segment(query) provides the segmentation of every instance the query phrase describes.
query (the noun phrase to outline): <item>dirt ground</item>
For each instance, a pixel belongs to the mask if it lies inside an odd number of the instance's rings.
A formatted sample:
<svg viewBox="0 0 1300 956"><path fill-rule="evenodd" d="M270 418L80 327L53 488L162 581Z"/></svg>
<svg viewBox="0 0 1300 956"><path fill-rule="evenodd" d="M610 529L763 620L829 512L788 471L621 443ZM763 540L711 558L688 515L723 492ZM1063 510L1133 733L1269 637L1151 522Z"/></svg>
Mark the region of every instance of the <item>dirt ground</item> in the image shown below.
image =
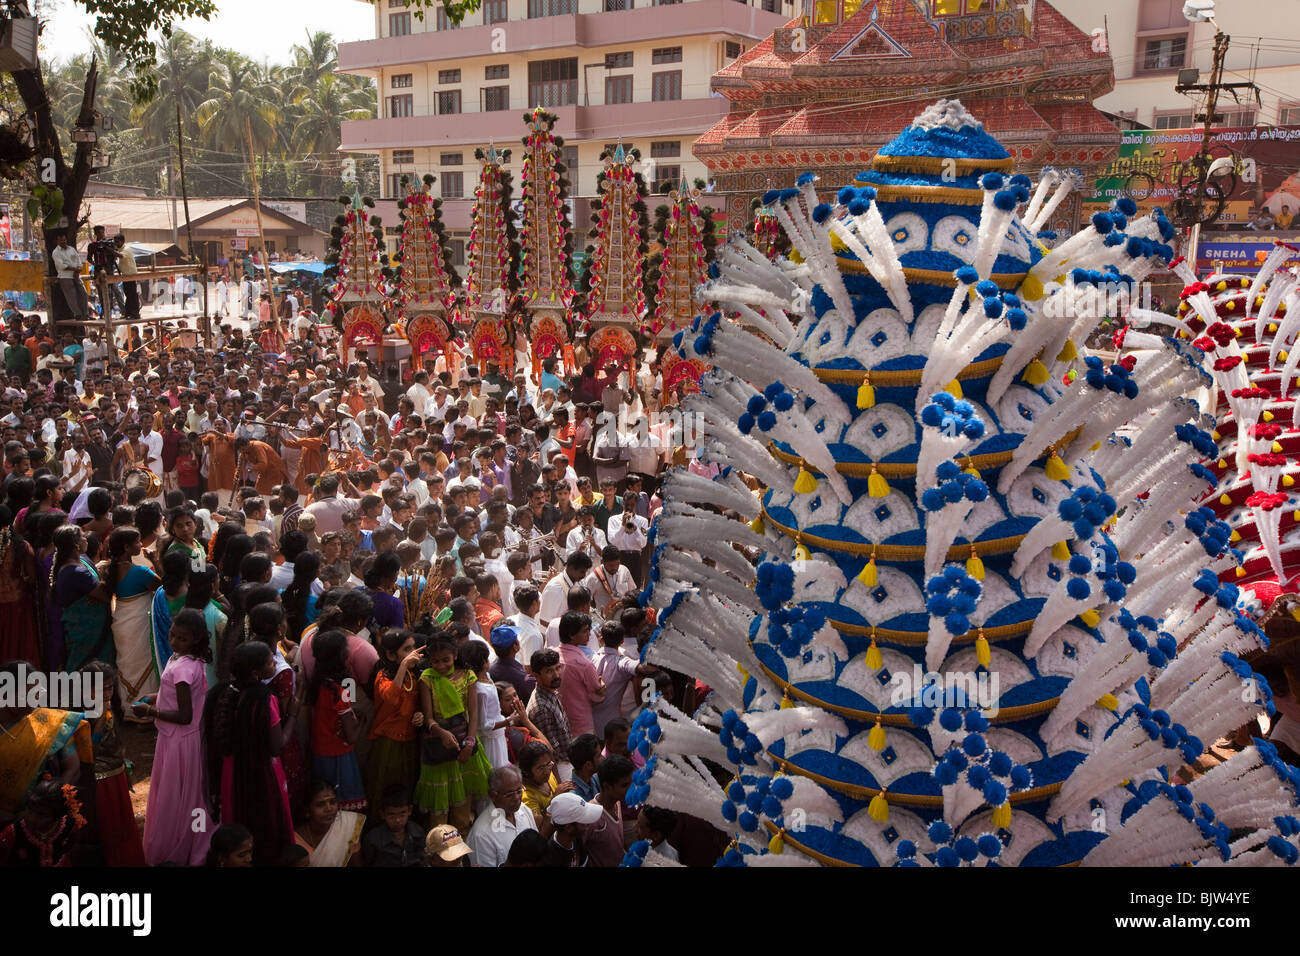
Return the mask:
<svg viewBox="0 0 1300 956"><path fill-rule="evenodd" d="M131 763L131 801L137 824L143 832L151 772L157 735L152 725L138 725L123 721L119 726L118 733L126 758Z"/></svg>

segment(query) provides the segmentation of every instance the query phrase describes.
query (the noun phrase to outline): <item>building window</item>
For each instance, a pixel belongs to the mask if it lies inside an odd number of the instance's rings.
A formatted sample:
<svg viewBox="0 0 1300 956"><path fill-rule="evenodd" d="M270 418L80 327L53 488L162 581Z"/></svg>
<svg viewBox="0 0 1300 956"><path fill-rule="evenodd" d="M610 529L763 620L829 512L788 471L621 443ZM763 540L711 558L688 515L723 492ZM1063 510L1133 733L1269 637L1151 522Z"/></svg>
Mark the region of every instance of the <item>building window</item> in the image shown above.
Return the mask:
<svg viewBox="0 0 1300 956"><path fill-rule="evenodd" d="M438 109L438 115L458 114L461 113L461 90L454 90L452 91L441 91L437 93Z"/></svg>
<svg viewBox="0 0 1300 956"><path fill-rule="evenodd" d="M742 45L738 42L730 41L726 41L724 47L724 57L728 59L734 59L740 56L743 51Z"/></svg>
<svg viewBox="0 0 1300 956"><path fill-rule="evenodd" d="M568 58L529 62L529 105L550 108L577 104L577 58Z"/></svg>
<svg viewBox="0 0 1300 956"><path fill-rule="evenodd" d="M451 69L449 70L440 70L438 74L438 83L441 84L461 83L461 71L458 69Z"/></svg>
<svg viewBox="0 0 1300 956"><path fill-rule="evenodd" d="M391 88L395 89L404 88L413 88L413 74L409 73L403 74L395 74L391 76Z"/></svg>
<svg viewBox="0 0 1300 956"><path fill-rule="evenodd" d="M682 99L682 70L658 72L652 75L652 101L678 100Z"/></svg>
<svg viewBox="0 0 1300 956"><path fill-rule="evenodd" d="M653 0L652 5L656 6L669 5L677 4L683 2L683 0Z"/></svg>
<svg viewBox="0 0 1300 956"><path fill-rule="evenodd" d="M414 115L413 106L413 95L411 94L389 96L387 99L388 105L388 118L399 118L410 117Z"/></svg>
<svg viewBox="0 0 1300 956"><path fill-rule="evenodd" d="M625 10L629 10L633 8L633 0L604 0L604 6L603 8L605 12L612 12Z"/></svg>
<svg viewBox="0 0 1300 956"><path fill-rule="evenodd" d="M498 65L490 65L485 67L485 80L500 80L509 78L509 64L500 64Z"/></svg>
<svg viewBox="0 0 1300 956"><path fill-rule="evenodd" d="M451 261L454 266L462 267L466 264L465 257L466 242L462 239L449 239L448 244L451 255Z"/></svg>
<svg viewBox="0 0 1300 956"><path fill-rule="evenodd" d="M655 48L652 53L652 63L656 65L682 62L682 47L677 47L659 48Z"/></svg>
<svg viewBox="0 0 1300 956"><path fill-rule="evenodd" d="M408 6L409 0L388 0L388 8L404 8Z"/></svg>
<svg viewBox="0 0 1300 956"><path fill-rule="evenodd" d="M1191 127L1194 121L1193 114L1185 112L1172 112L1170 113L1155 113L1152 126L1156 129L1182 129Z"/></svg>
<svg viewBox="0 0 1300 956"><path fill-rule="evenodd" d="M663 192L662 187L675 188L681 184L681 166L677 164L660 164L656 163L653 168L654 182L652 186L652 192Z"/></svg>
<svg viewBox="0 0 1300 956"><path fill-rule="evenodd" d="M562 147L561 160L566 169L566 172L571 184L576 183L575 177L577 172L578 162L578 150L576 146L566 146Z"/></svg>
<svg viewBox="0 0 1300 956"><path fill-rule="evenodd" d="M761 7L765 12L780 13L781 0L762 0Z"/></svg>
<svg viewBox="0 0 1300 956"><path fill-rule="evenodd" d="M1214 125L1225 127L1250 127L1255 125L1257 111L1253 108L1235 108L1233 109L1222 109L1216 114L1223 119L1215 119Z"/></svg>
<svg viewBox="0 0 1300 956"><path fill-rule="evenodd" d="M491 25L495 23L504 22L508 21L508 0L485 0L484 5L484 25Z"/></svg>
<svg viewBox="0 0 1300 956"><path fill-rule="evenodd" d="M509 86L486 87L482 91L483 102L482 111L487 112L509 110Z"/></svg>
<svg viewBox="0 0 1300 956"><path fill-rule="evenodd" d="M576 14L577 0L529 0L529 18L538 18Z"/></svg>
<svg viewBox="0 0 1300 956"><path fill-rule="evenodd" d="M633 77L630 75L610 76L605 77L605 105L633 103Z"/></svg>
<svg viewBox="0 0 1300 956"><path fill-rule="evenodd" d="M394 37L410 35L412 32L412 17L410 13L389 14L389 35Z"/></svg>
<svg viewBox="0 0 1300 956"><path fill-rule="evenodd" d="M633 54L630 50L613 53L607 53L605 56L605 68L610 69L629 68L633 67Z"/></svg>
<svg viewBox="0 0 1300 956"><path fill-rule="evenodd" d="M415 158L413 149L395 149L392 153L392 163L400 165L407 165L414 164Z"/></svg>
<svg viewBox="0 0 1300 956"><path fill-rule="evenodd" d="M384 198L398 198L403 195L403 191L401 183L401 173L391 173L386 175L385 180L385 189Z"/></svg>
<svg viewBox="0 0 1300 956"><path fill-rule="evenodd" d="M1300 125L1300 103L1279 103L1278 121L1280 125Z"/></svg>
<svg viewBox="0 0 1300 956"><path fill-rule="evenodd" d="M1162 37L1144 37L1139 40L1141 52L1138 65L1138 72L1164 71L1180 69L1185 67L1187 34Z"/></svg>
<svg viewBox="0 0 1300 956"><path fill-rule="evenodd" d="M680 141L651 141L651 147L650 154L652 158L674 158L680 156Z"/></svg>
<svg viewBox="0 0 1300 956"><path fill-rule="evenodd" d="M464 197L464 172L458 171L454 172L442 172L441 177L441 196L445 199L458 199Z"/></svg>
<svg viewBox="0 0 1300 956"><path fill-rule="evenodd" d="M446 152L440 154L440 166L459 166L464 164L463 157L463 153L459 152Z"/></svg>
<svg viewBox="0 0 1300 956"><path fill-rule="evenodd" d="M447 15L445 6L439 6L436 12L436 26L437 30L441 31L453 29L457 29L460 24L454 24Z"/></svg>

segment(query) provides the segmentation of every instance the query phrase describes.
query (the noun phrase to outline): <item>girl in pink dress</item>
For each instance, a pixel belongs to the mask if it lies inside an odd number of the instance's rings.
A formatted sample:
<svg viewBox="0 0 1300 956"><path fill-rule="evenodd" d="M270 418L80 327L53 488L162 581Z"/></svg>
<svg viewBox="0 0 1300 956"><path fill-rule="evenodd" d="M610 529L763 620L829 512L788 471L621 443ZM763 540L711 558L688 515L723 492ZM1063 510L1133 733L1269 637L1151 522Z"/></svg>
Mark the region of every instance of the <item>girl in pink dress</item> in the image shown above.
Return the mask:
<svg viewBox="0 0 1300 956"><path fill-rule="evenodd" d="M184 608L173 619L167 640L173 653L166 665L157 698L148 697L132 705L136 716L154 718L158 735L151 778L144 835L145 858L151 866L167 863L201 867L206 859L212 830L216 827L208 810L204 784L202 728L205 697L207 693L206 664L211 655L207 628L202 613Z"/></svg>
<svg viewBox="0 0 1300 956"><path fill-rule="evenodd" d="M219 792L214 795L222 825L241 824L253 834L253 859L255 864L275 863L294 840L286 778L279 757L287 739L292 739L298 700L292 697L282 720L276 693L265 683L275 675L276 661L269 645L252 639L234 649L231 680L215 687L208 703L206 728L209 780L214 786L219 780Z"/></svg>

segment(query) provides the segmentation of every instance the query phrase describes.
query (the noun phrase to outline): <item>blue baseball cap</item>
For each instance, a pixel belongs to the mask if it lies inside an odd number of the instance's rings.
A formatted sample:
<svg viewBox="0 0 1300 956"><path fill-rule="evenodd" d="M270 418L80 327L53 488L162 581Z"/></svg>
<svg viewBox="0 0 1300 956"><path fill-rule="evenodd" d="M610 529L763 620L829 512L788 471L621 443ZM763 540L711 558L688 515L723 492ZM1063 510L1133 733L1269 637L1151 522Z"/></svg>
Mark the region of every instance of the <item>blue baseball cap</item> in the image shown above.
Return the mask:
<svg viewBox="0 0 1300 956"><path fill-rule="evenodd" d="M506 648L514 644L518 639L518 631L513 625L503 624L493 628L490 633L489 642L493 647Z"/></svg>

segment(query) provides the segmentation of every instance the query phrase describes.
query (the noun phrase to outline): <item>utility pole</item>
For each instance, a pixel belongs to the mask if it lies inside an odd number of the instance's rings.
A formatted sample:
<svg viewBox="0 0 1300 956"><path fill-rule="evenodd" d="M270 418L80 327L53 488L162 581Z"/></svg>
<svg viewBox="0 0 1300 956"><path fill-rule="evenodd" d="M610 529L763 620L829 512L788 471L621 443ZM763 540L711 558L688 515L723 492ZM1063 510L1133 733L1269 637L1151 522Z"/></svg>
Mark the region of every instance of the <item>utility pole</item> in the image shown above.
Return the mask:
<svg viewBox="0 0 1300 956"><path fill-rule="evenodd" d="M258 178L257 174L255 146L251 128L251 119L246 116L246 135L248 144L255 210L257 218L262 262L266 283L266 289L270 296L272 327L279 328L278 312L272 277L270 271L263 226Z"/></svg>
<svg viewBox="0 0 1300 956"><path fill-rule="evenodd" d="M1216 111L1221 91L1229 91L1238 102L1237 89L1250 89L1259 104L1259 89L1253 82L1223 83L1223 72L1230 39L1209 16L1205 18L1216 26L1210 79L1208 83L1198 83L1199 73L1194 69L1180 71L1176 91L1183 94L1202 93L1206 95L1204 113L1196 117L1203 125L1201 149L1193 161L1195 180L1185 188L1179 199L1177 211L1180 218L1191 226L1186 256L1194 269L1201 229L1207 218L1205 206L1212 189L1222 198L1222 189L1211 183L1212 173L1211 145L1217 116ZM1221 210L1222 202L1216 204ZM1210 216L1217 216L1217 211Z"/></svg>
<svg viewBox="0 0 1300 956"><path fill-rule="evenodd" d="M180 183L185 217L188 256L192 261L196 259L194 249L183 156L183 131L180 102L176 100L177 151ZM199 278L202 283L202 298L204 317L204 328L205 344L211 348L211 327L208 312L206 268Z"/></svg>

